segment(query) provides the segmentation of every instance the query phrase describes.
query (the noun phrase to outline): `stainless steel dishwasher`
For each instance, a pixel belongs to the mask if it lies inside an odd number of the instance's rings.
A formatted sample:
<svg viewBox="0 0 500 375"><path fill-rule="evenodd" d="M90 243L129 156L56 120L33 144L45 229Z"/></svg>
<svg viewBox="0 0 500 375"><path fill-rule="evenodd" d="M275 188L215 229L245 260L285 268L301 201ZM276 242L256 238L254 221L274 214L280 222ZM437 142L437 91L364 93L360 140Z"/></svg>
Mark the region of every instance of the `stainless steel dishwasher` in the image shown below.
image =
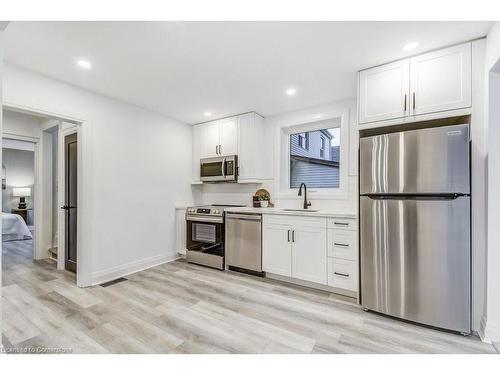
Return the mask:
<svg viewBox="0 0 500 375"><path fill-rule="evenodd" d="M242 213L226 213L225 230L226 242L225 240L226 263L229 268L241 271L248 271L262 275L262 231L261 226L262 218L260 214Z"/></svg>

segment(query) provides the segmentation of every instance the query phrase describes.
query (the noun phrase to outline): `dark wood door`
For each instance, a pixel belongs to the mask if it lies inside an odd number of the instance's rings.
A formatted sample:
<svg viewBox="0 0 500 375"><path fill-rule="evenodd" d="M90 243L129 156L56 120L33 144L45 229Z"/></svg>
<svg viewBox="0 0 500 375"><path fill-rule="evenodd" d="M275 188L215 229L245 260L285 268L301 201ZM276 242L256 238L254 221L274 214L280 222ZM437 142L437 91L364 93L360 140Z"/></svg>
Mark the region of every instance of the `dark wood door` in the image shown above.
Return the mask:
<svg viewBox="0 0 500 375"><path fill-rule="evenodd" d="M76 272L77 268L77 159L78 151L77 134L75 133L65 137L64 146L65 144L65 204L62 208L66 210L65 225L65 250L66 248L65 268L70 271Z"/></svg>

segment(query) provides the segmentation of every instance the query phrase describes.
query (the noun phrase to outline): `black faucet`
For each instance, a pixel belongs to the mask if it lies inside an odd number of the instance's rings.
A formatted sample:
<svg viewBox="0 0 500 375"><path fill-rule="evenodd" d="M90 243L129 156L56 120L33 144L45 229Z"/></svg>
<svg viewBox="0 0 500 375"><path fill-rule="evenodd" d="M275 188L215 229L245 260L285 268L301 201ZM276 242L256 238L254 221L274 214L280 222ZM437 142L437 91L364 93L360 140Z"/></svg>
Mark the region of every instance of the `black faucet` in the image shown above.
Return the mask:
<svg viewBox="0 0 500 375"><path fill-rule="evenodd" d="M311 206L311 203L307 201L307 187L305 183L301 183L300 188L299 186L298 196L302 196L302 185L304 188L304 201L303 208L306 209L310 206Z"/></svg>

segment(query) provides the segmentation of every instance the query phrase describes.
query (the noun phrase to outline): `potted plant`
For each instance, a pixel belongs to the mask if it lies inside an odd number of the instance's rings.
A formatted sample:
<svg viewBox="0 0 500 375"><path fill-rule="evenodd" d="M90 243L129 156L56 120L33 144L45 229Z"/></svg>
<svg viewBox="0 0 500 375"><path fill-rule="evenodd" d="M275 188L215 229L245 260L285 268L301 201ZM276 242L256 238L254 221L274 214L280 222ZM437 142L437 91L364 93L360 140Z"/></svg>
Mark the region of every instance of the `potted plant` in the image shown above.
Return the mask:
<svg viewBox="0 0 500 375"><path fill-rule="evenodd" d="M266 194L259 196L260 204L260 206L263 208L267 208L269 204L270 196Z"/></svg>

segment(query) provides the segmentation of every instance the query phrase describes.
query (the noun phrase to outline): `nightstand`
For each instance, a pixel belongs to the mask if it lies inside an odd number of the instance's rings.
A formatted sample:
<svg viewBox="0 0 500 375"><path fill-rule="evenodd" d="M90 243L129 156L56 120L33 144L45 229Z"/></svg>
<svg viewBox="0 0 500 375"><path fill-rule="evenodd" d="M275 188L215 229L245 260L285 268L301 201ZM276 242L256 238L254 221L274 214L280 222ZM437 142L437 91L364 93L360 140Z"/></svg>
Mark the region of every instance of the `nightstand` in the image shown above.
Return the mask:
<svg viewBox="0 0 500 375"><path fill-rule="evenodd" d="M28 209L12 209L12 211L10 211L14 214L17 214L21 216L27 225L27 223Z"/></svg>

